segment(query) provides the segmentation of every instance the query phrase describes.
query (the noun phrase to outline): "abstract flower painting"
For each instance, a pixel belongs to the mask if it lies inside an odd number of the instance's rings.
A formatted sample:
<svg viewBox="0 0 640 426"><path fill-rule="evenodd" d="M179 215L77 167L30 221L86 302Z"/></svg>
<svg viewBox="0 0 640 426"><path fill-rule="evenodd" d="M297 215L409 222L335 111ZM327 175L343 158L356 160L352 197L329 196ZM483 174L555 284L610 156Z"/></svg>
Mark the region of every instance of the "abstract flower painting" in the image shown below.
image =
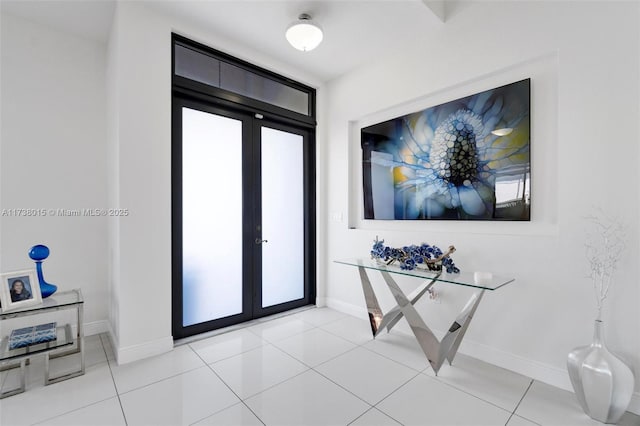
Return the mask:
<svg viewBox="0 0 640 426"><path fill-rule="evenodd" d="M470 220L530 220L530 78L496 88L367 127L360 130L363 155L364 219L412 220L429 219Z"/></svg>

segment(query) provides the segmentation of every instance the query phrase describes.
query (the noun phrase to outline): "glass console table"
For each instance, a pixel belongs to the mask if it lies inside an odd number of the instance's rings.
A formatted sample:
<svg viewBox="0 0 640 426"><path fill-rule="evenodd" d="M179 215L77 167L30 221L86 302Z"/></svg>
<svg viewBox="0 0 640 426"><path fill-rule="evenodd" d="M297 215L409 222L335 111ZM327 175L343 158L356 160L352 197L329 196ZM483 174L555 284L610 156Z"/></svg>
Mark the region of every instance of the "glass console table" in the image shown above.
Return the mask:
<svg viewBox="0 0 640 426"><path fill-rule="evenodd" d="M77 331L75 337L72 332L71 324L65 324L56 328L57 336L56 340L13 349L9 349L9 335L3 337L0 343L0 371L20 367L20 387L0 393L0 399L23 392L25 388L25 366L29 359L38 355L45 355L45 386L74 377L85 374L83 307L84 301L80 289L76 289L69 291L56 293L43 300L42 304L27 307L6 312L0 309L0 322L12 319L39 315L51 312L70 309L76 311ZM73 372L54 377L50 377L49 366L50 358L55 358L80 353L80 368ZM31 325L36 325L40 323L34 320Z"/></svg>
<svg viewBox="0 0 640 426"><path fill-rule="evenodd" d="M485 290L494 291L514 281L515 280L486 273L466 273L450 274L445 272L416 269L412 270L404 270L397 266L381 264L372 259L351 259L333 261L337 263L357 267L359 272L372 332L374 338L385 328L389 331L404 317L408 323L420 346L427 358L436 375L446 359L451 365ZM433 286L437 282L470 287L476 290L454 321L443 338L439 340L429 328L414 307L415 303L425 294L430 291ZM381 309L374 291L367 274L367 270L379 271L396 301L397 305L384 314ZM403 292L393 278L393 274L418 278L425 281L408 296Z"/></svg>

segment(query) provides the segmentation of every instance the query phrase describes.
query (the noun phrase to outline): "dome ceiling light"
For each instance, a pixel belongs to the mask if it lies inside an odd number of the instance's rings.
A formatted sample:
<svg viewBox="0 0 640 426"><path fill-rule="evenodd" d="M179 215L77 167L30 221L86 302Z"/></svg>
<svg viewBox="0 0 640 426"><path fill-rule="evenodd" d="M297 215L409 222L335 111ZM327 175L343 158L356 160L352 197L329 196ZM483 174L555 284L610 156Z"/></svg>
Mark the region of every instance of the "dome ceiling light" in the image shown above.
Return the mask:
<svg viewBox="0 0 640 426"><path fill-rule="evenodd" d="M304 13L299 16L297 21L291 24L287 29L285 35L289 43L295 48L302 51L311 51L319 45L323 39L323 33L321 28L317 24L313 22L311 16L305 13Z"/></svg>

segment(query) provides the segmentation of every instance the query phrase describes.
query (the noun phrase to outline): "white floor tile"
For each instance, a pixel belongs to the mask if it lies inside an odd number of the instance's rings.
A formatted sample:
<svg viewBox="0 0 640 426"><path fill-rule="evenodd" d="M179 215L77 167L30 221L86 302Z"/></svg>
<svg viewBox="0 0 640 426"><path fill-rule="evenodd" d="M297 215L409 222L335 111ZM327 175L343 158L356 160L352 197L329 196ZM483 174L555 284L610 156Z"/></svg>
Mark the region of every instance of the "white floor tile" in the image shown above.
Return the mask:
<svg viewBox="0 0 640 426"><path fill-rule="evenodd" d="M322 326L343 318L347 315L335 310L324 307L321 308L314 308L306 310L296 314L292 315L292 317L299 319L312 324L317 327Z"/></svg>
<svg viewBox="0 0 640 426"><path fill-rule="evenodd" d="M206 426L204 425L213 426L263 426L263 424L247 407L244 403L238 403L197 423L193 426Z"/></svg>
<svg viewBox="0 0 640 426"><path fill-rule="evenodd" d="M107 334L104 333L99 335L102 342L104 350L105 350L107 358L110 361L115 361L116 357L113 349L111 340Z"/></svg>
<svg viewBox="0 0 640 426"><path fill-rule="evenodd" d="M294 426L333 425L347 425L369 409L369 405L315 372L311 370L246 400L247 404L266 425L290 425Z"/></svg>
<svg viewBox="0 0 640 426"><path fill-rule="evenodd" d="M305 364L312 367L322 363L348 351L356 347L356 345L319 328L315 328L279 341L275 342L274 345Z"/></svg>
<svg viewBox="0 0 640 426"><path fill-rule="evenodd" d="M98 335L85 337L85 363L86 367L107 362L107 357L101 341ZM75 371L79 370L81 363L81 356L78 352L77 354L72 354L62 357L50 359L50 372L51 376L55 377Z"/></svg>
<svg viewBox="0 0 640 426"><path fill-rule="evenodd" d="M640 416L632 413L630 412L626 412L621 418L618 423L618 426L640 426Z"/></svg>
<svg viewBox="0 0 640 426"><path fill-rule="evenodd" d="M121 395L120 397L127 424L131 426L140 425L166 425L171 426L192 424L205 418L225 408L235 404L240 401L212 371L206 366L152 384Z"/></svg>
<svg viewBox="0 0 640 426"><path fill-rule="evenodd" d="M107 362L99 365L88 367L84 375L47 386L41 386L30 389L23 393L0 400L0 425L14 425L31 424L82 408L88 405L114 397L116 392Z"/></svg>
<svg viewBox="0 0 640 426"><path fill-rule="evenodd" d="M0 371L0 391L4 389L3 386L5 380L9 373L9 370L4 370L6 371Z"/></svg>
<svg viewBox="0 0 640 426"><path fill-rule="evenodd" d="M38 387L44 386L44 356L37 356L30 359L28 364L25 367L25 386L27 390ZM5 374L1 392L5 392L16 388L20 386L20 368L13 368L2 373Z"/></svg>
<svg viewBox="0 0 640 426"><path fill-rule="evenodd" d="M190 347L208 364L245 352L263 345L267 343L255 334L245 329L240 329L189 344Z"/></svg>
<svg viewBox="0 0 640 426"><path fill-rule="evenodd" d="M352 342L359 345L369 342L373 340L370 323L364 319L358 318L351 316L346 316L338 320L319 326L323 329L329 332Z"/></svg>
<svg viewBox="0 0 640 426"><path fill-rule="evenodd" d="M524 395L531 382L531 379L521 375L461 354L457 354L451 367L446 361L440 370L437 379L501 407L509 411L513 412ZM426 369L424 373L434 378L433 369Z"/></svg>
<svg viewBox="0 0 640 426"><path fill-rule="evenodd" d="M107 361L107 356L100 335L94 335L85 337L84 341L85 345L85 359L86 365L93 365L102 363Z"/></svg>
<svg viewBox="0 0 640 426"><path fill-rule="evenodd" d="M44 359L36 356L27 368L27 392L0 400L0 425L157 425L165 424L236 425L355 425L380 426L404 424L435 425L504 425L509 418L507 426L600 425L583 413L572 393L534 381L512 416L509 411L516 406L531 380L459 354L451 367L445 364L436 378L414 337L395 331L372 340L368 323L362 319L332 314L328 308L319 308L305 320L303 312L274 320L263 320L247 328L178 347L170 353L122 366L115 366L113 351L107 335L89 336L86 341L87 369L86 375L44 387ZM52 361L52 372L57 373L76 366L73 356ZM17 370L0 373L0 379L5 381L4 390L18 384ZM640 417L627 412L620 422L620 426L640 426ZM269 343L258 336L266 336L274 342ZM121 392L120 399L116 395L116 383Z"/></svg>
<svg viewBox="0 0 640 426"><path fill-rule="evenodd" d="M600 425L601 423L594 420L584 413L573 393L536 381L535 380L529 390L516 410L516 414L525 418L546 426L570 426L593 425Z"/></svg>
<svg viewBox="0 0 640 426"><path fill-rule="evenodd" d="M506 426L540 426L540 425L529 420L528 420L516 415L513 415L509 420Z"/></svg>
<svg viewBox="0 0 640 426"><path fill-rule="evenodd" d="M414 377L419 373L411 368L391 360L371 351L360 347L344 354L317 367L316 371L353 393L367 402L374 405Z"/></svg>
<svg viewBox="0 0 640 426"><path fill-rule="evenodd" d="M315 326L300 319L293 318L289 316L259 323L255 325L248 327L247 330L251 331L263 339L272 342L284 339L311 329L315 327Z"/></svg>
<svg viewBox="0 0 640 426"><path fill-rule="evenodd" d="M378 409L405 425L419 425L423 426L432 425L442 426L451 425L488 426L505 425L511 413L427 376L420 374L390 396L377 405Z"/></svg>
<svg viewBox="0 0 640 426"><path fill-rule="evenodd" d="M414 336L394 332L388 333L384 332L374 339L363 346L373 351L410 367L418 371L422 371L431 367L425 355Z"/></svg>
<svg viewBox="0 0 640 426"><path fill-rule="evenodd" d="M126 425L121 407L117 396L103 401L99 402L59 416L36 424L39 426L114 426Z"/></svg>
<svg viewBox="0 0 640 426"><path fill-rule="evenodd" d="M209 365L240 398L244 399L297 375L309 368L289 355L271 345L266 345L221 361Z"/></svg>
<svg viewBox="0 0 640 426"><path fill-rule="evenodd" d="M119 394L121 394L175 375L204 366L206 364L187 346L182 346L174 349L170 352L139 361L121 365L115 365L115 363L111 363L114 380Z"/></svg>
<svg viewBox="0 0 640 426"><path fill-rule="evenodd" d="M400 424L385 414L381 412L375 408L371 408L370 410L365 413L353 422L348 425L350 426L400 426Z"/></svg>

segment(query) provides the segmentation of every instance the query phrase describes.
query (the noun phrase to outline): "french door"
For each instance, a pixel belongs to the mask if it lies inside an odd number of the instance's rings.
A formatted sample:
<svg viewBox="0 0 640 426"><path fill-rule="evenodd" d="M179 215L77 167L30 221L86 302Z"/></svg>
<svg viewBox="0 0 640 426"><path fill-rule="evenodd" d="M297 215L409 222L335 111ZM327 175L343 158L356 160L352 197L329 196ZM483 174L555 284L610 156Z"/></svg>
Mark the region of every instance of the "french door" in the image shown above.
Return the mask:
<svg viewBox="0 0 640 426"><path fill-rule="evenodd" d="M313 135L308 129L266 118L261 114L231 109L193 99L174 97L173 125L173 338L184 337L313 303L315 298L314 241L314 194Z"/></svg>

